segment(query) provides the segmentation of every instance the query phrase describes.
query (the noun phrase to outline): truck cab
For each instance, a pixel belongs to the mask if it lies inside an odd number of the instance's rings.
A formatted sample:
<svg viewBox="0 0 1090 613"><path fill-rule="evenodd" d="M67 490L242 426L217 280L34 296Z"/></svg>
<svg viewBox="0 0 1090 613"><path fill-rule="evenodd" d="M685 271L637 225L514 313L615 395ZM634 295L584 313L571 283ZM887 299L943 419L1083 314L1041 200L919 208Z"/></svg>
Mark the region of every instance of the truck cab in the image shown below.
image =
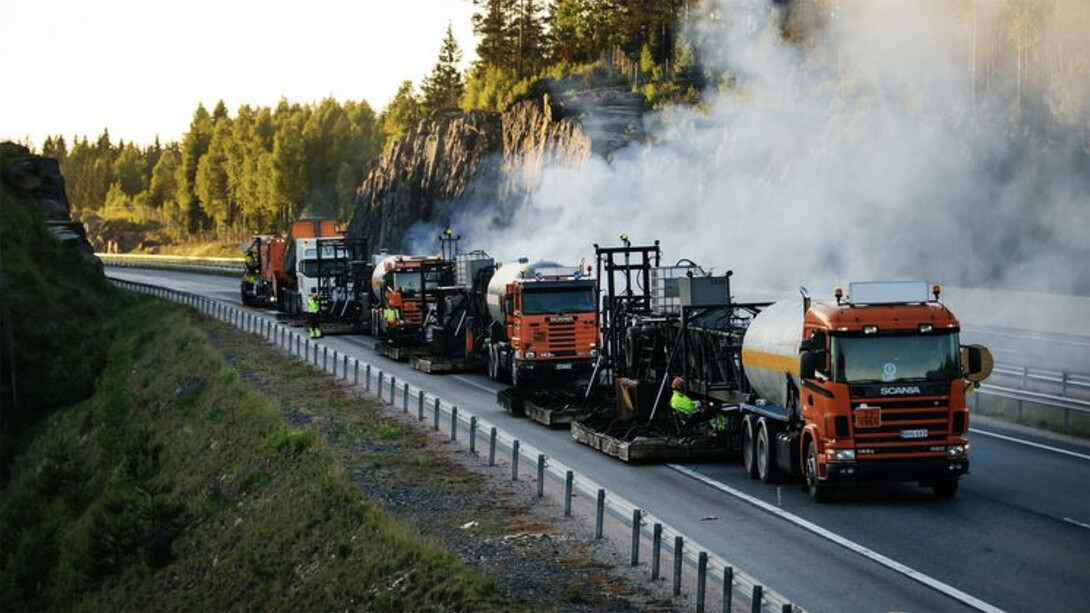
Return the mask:
<svg viewBox="0 0 1090 613"><path fill-rule="evenodd" d="M814 498L827 499L832 484L856 481L916 481L933 488L939 498L955 495L959 478L969 471L968 412L965 394L988 374L990 357L984 347L960 347L958 319L938 300L940 289L933 287L934 300L929 300L925 283L853 283L848 299L838 289L836 304L812 304L804 312L798 384L787 390L786 406L797 411L800 427L797 446L803 474Z"/></svg>
<svg viewBox="0 0 1090 613"><path fill-rule="evenodd" d="M437 256L418 256L392 255L379 258L372 279L372 286L375 297L375 306L372 312L372 326L375 336L403 343L422 341L426 317L437 308L438 288L452 284L454 263ZM392 314L392 319L386 314Z"/></svg>
<svg viewBox="0 0 1090 613"><path fill-rule="evenodd" d="M547 262L531 264L523 260L502 267L492 276L486 301L493 321L489 333L489 374L495 381L509 377L515 387L546 379L572 379L590 372L598 355L597 332L598 322L596 284L592 278L587 278L578 267L563 267Z"/></svg>

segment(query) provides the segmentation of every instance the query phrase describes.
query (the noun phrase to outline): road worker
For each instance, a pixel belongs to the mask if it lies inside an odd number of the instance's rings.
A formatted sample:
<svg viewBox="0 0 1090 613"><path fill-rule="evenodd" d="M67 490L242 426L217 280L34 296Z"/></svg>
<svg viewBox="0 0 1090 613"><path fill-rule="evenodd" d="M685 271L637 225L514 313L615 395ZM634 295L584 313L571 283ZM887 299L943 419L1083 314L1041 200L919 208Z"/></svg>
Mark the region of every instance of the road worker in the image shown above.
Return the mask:
<svg viewBox="0 0 1090 613"><path fill-rule="evenodd" d="M383 310L383 318L387 331L396 327L398 317L397 310L391 306L387 305Z"/></svg>
<svg viewBox="0 0 1090 613"><path fill-rule="evenodd" d="M683 418L688 425L696 425L705 421L713 431L717 433L725 432L727 427L727 420L716 407L712 407L710 404L692 400L682 390L684 386L684 379L680 376L673 378L671 386L673 390L671 401L671 406L677 415Z"/></svg>
<svg viewBox="0 0 1090 613"><path fill-rule="evenodd" d="M309 338L321 338L322 334L318 320L318 316L320 309L320 305L318 299L318 295L313 292L310 296L306 306L308 334Z"/></svg>
<svg viewBox="0 0 1090 613"><path fill-rule="evenodd" d="M682 390L684 386L684 379L678 375L672 381L671 386L673 390L670 404L672 409L678 414L687 418L695 416L699 412L700 403L689 398Z"/></svg>

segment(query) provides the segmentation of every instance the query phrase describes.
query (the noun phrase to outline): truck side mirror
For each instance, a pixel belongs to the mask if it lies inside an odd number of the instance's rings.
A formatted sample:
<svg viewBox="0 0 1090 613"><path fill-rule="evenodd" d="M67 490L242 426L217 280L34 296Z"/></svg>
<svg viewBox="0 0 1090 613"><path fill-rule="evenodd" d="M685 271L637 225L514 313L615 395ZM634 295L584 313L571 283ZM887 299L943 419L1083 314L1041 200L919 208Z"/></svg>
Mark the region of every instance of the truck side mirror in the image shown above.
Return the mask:
<svg viewBox="0 0 1090 613"><path fill-rule="evenodd" d="M824 365L825 351L806 351L800 354L800 378L804 380L812 379L816 378L816 373L818 369Z"/></svg>
<svg viewBox="0 0 1090 613"><path fill-rule="evenodd" d="M992 356L990 352L986 347L979 345L967 345L960 348L962 371L965 378L974 383L978 384L990 376L994 365Z"/></svg>

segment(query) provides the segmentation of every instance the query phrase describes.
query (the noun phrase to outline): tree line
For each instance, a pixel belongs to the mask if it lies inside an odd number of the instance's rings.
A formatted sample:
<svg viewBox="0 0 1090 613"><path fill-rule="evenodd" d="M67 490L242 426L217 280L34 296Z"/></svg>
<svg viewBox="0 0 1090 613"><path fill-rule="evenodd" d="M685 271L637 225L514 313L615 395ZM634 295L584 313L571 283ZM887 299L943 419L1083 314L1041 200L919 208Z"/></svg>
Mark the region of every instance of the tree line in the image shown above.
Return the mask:
<svg viewBox="0 0 1090 613"><path fill-rule="evenodd" d="M62 136L48 137L43 146L43 154L59 159L70 199L77 211L146 211L188 236L213 232L231 234L281 228L304 212L345 217L350 212L356 188L362 180L364 162L381 151L383 136L379 118L366 102L325 100L315 104L294 104L283 100L276 108L241 106L232 117L221 100L210 113L200 104L181 142L163 145L157 140L148 148L122 141L113 144L107 130L93 142L82 136L68 145Z"/></svg>

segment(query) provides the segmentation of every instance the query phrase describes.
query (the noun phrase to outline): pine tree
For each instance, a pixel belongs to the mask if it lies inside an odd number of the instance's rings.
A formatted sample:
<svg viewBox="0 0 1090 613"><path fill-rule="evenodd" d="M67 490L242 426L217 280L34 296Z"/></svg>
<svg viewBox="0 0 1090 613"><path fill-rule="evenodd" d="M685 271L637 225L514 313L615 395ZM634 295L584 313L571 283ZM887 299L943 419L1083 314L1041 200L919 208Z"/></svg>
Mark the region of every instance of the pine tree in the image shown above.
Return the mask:
<svg viewBox="0 0 1090 613"><path fill-rule="evenodd" d="M515 55L513 67L516 75L519 79L536 74L544 67L546 50L545 28L542 7L539 0L518 0L513 20L510 27L509 36L513 43Z"/></svg>
<svg viewBox="0 0 1090 613"><path fill-rule="evenodd" d="M449 108L458 106L464 92L464 84L462 75L458 68L462 55L453 34L451 25L448 21L448 27L442 43L436 64L432 71L421 83L421 105L425 113L429 114L443 108Z"/></svg>
<svg viewBox="0 0 1090 613"><path fill-rule="evenodd" d="M509 69L513 67L514 51L510 40L511 24L514 20L514 9L516 0L473 0L474 4L483 9L473 14L472 20L474 31L481 39L477 47L477 54L480 62L487 66Z"/></svg>
<svg viewBox="0 0 1090 613"><path fill-rule="evenodd" d="M381 119L387 147L400 138L410 129L416 126L422 117L421 105L413 91L412 81L403 81L396 94L382 114Z"/></svg>

